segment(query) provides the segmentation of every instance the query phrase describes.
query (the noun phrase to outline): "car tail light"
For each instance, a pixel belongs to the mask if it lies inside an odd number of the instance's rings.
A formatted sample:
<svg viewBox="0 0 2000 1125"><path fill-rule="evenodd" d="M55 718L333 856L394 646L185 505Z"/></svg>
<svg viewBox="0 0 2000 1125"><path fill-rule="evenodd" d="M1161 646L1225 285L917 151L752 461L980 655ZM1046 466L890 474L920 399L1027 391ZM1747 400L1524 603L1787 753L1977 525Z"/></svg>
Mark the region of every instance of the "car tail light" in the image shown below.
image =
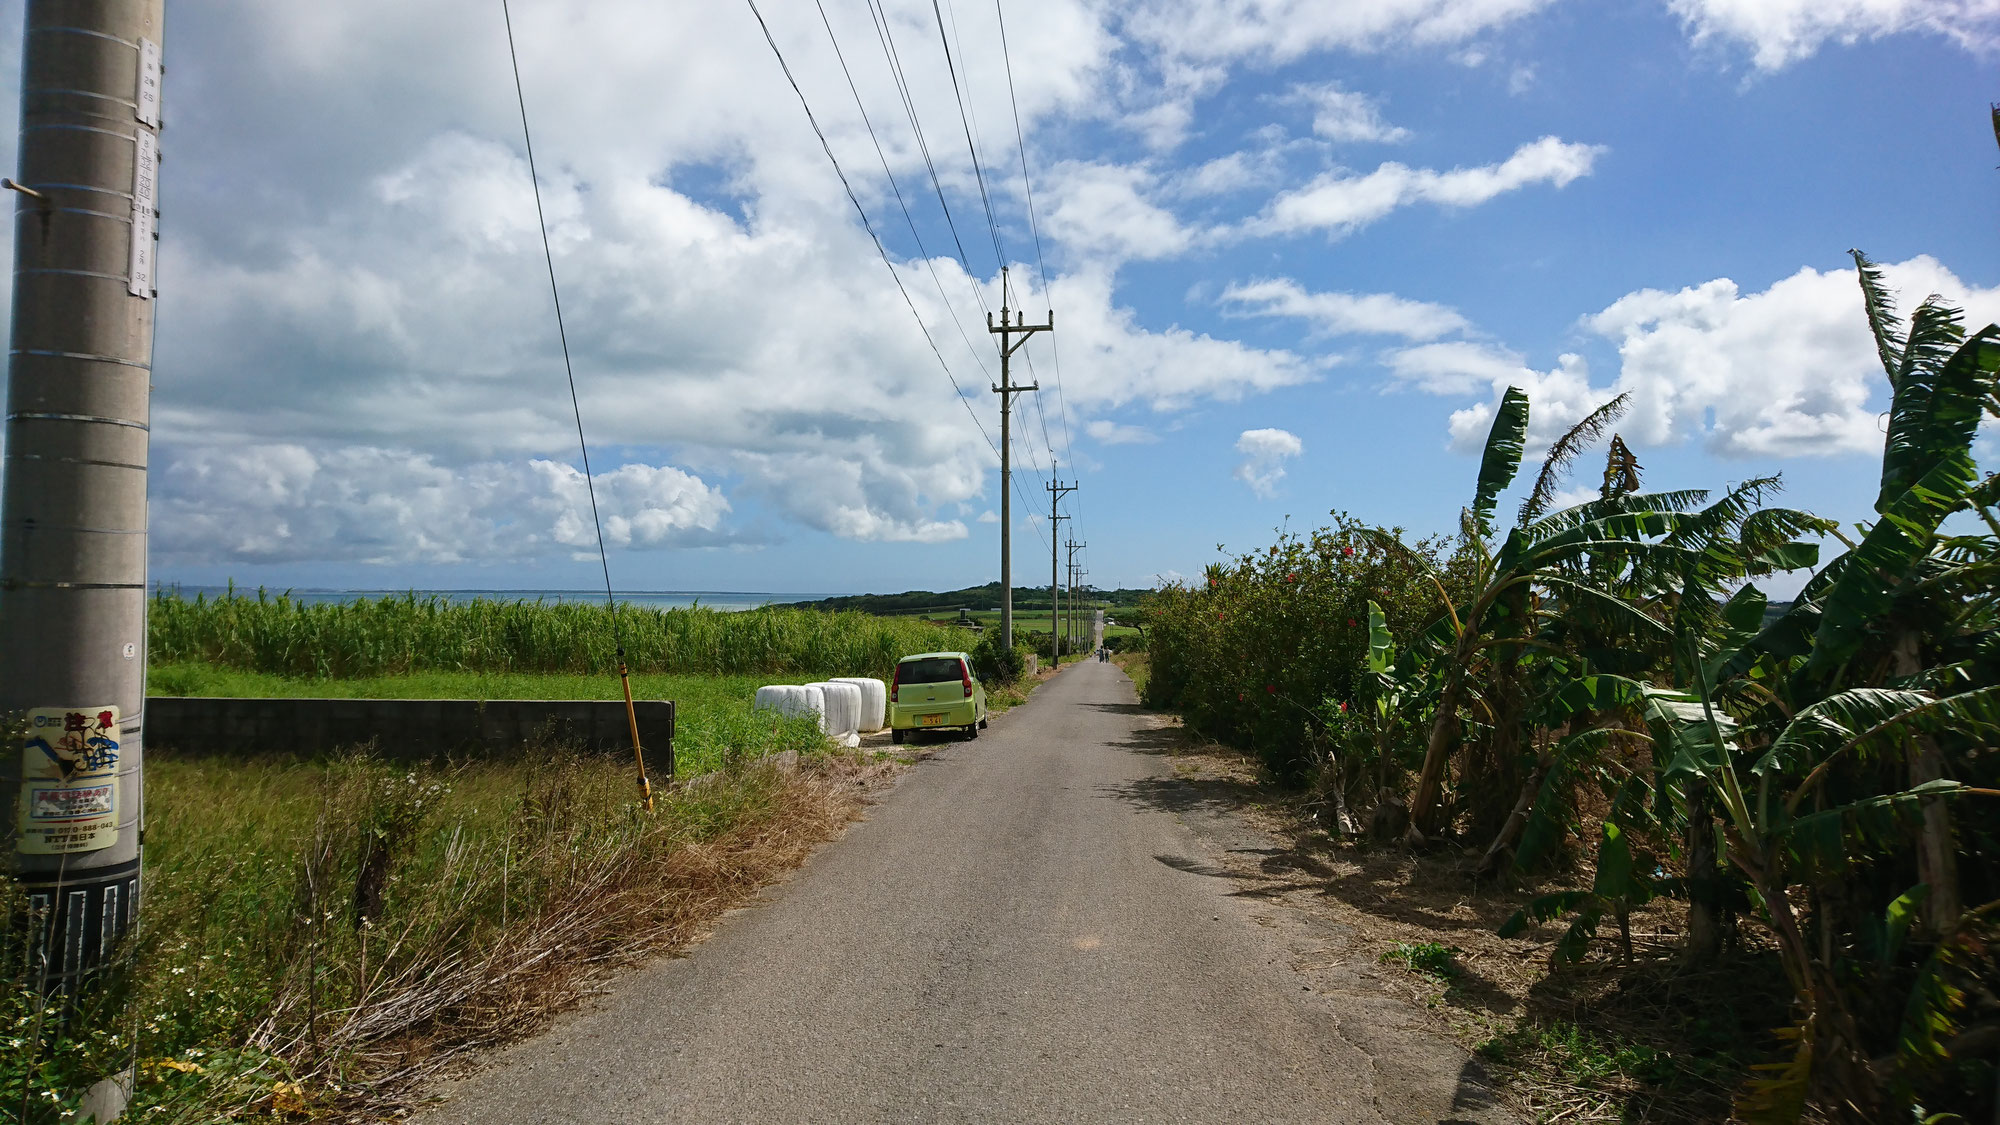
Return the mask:
<svg viewBox="0 0 2000 1125"><path fill-rule="evenodd" d="M961 661L961 668L965 698L973 698L973 681L969 671L969 668L964 661Z"/></svg>
<svg viewBox="0 0 2000 1125"><path fill-rule="evenodd" d="M899 664L896 668L889 693L889 700L896 703L898 696L898 690L900 685L901 665Z"/></svg>

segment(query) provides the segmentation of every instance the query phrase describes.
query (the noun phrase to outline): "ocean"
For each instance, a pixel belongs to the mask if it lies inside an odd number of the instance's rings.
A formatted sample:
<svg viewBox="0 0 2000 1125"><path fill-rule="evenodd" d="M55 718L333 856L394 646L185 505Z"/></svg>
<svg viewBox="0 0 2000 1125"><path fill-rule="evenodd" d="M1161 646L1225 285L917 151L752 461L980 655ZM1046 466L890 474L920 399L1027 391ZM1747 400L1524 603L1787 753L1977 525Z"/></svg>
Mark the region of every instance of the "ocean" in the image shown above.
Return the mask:
<svg viewBox="0 0 2000 1125"><path fill-rule="evenodd" d="M378 590L266 587L265 592L271 596L284 595L300 603L340 603L414 594L419 598L435 597L456 603L478 599L504 601L604 602L603 591L528 589L460 590ZM772 604L819 600L836 594L807 592L794 593L738 591L630 591L615 593L619 603L650 608L702 607L726 611L749 610ZM155 582L151 592L175 595L191 600L199 594L211 599L227 594L229 587ZM233 590L238 596L256 596L257 588L238 585Z"/></svg>

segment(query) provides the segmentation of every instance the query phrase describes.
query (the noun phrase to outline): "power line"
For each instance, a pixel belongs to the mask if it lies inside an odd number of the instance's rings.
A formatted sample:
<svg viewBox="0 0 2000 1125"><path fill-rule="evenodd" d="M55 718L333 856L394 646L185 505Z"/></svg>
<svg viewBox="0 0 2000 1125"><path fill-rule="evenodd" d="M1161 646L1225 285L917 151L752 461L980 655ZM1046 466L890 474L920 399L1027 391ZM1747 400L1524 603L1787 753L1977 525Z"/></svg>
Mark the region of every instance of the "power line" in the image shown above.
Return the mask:
<svg viewBox="0 0 2000 1125"><path fill-rule="evenodd" d="M886 12L880 8L880 0L867 0L888 67L899 93L947 225L958 252L958 260L977 301L983 311L990 315L991 309L971 269L970 258L963 245L925 137L893 37Z"/></svg>
<svg viewBox="0 0 2000 1125"><path fill-rule="evenodd" d="M1014 123L1025 191L1026 205L1035 247L1038 269L1042 281L1044 298L1053 304L1052 288L1047 271L1034 203L1022 128L1011 65L1011 56L1007 41L1002 0L995 0L995 7ZM1052 337L1050 342L1055 366L1056 395L1065 443L1065 457L1074 468L1076 464L1067 416L1066 397L1062 379L1059 347ZM1037 406L1045 421L1045 411L1038 402Z"/></svg>
<svg viewBox="0 0 2000 1125"><path fill-rule="evenodd" d="M911 94L907 77L900 59L900 53L895 44L888 17L879 0L867 0L871 17L884 53L884 58L903 105L942 211L959 255L958 261L977 300L990 317L991 310L974 277L970 262L954 219L916 110L915 101ZM885 173L889 178L901 204L904 199L882 154L879 139L869 123L871 136L883 161ZM1044 474L1031 446L1023 441L1022 448L1028 451L1030 464L1039 483ZM989 221L989 231L992 235L997 254L1001 254L1000 240L993 220L989 201L985 206ZM962 115L962 124L967 128L968 144L977 170L978 161L977 150L973 147L972 128ZM913 219L905 204L904 212L921 247L921 236L917 233ZM1045 416L1038 402L1037 409L1042 427L1046 432ZM1005 288L1005 260L1002 254L1000 262L1003 280L1003 296ZM852 91L854 86L851 73L847 71L843 57L842 64ZM1009 476L1010 486L1019 491L1020 486L1010 471ZM938 18L941 37L944 33L942 18L934 9L934 15ZM981 181L982 201L986 202L982 177ZM866 124L869 120L864 107L861 111ZM954 89L956 94L957 80L954 72ZM857 92L855 92L857 106L861 103ZM836 40L835 46L837 57L840 53ZM950 50L947 45L948 67ZM825 23L825 14L822 7L822 16ZM936 282L935 271L933 266L933 275ZM955 10L953 24L955 29ZM832 33L829 25L830 38ZM982 360L981 367L985 370Z"/></svg>
<svg viewBox="0 0 2000 1125"><path fill-rule="evenodd" d="M998 265L1004 268L1007 262L990 199L984 180L981 162L973 139L971 127L952 52L950 39L945 28L942 10L937 0L932 0L934 12L960 116L980 195L992 237Z"/></svg>
<svg viewBox="0 0 2000 1125"><path fill-rule="evenodd" d="M802 90L792 73L768 26L754 0L746 0L785 76L798 98L812 128L872 241L925 338L951 384L959 400L985 441L998 459L999 451L967 401L903 283L896 269L837 159Z"/></svg>
<svg viewBox="0 0 2000 1125"><path fill-rule="evenodd" d="M828 140L780 49L755 0L746 0L787 80L801 104L809 123L842 184L845 192L918 325L926 341L954 389L959 400L991 451L1000 459L1000 452L972 409L924 322L849 180L832 151ZM1011 485L1019 492L1018 483L1010 480L1003 482L1003 488Z"/></svg>
<svg viewBox="0 0 2000 1125"><path fill-rule="evenodd" d="M823 5L819 0L815 1L835 53L887 178L939 294L941 300L983 373L990 378L990 372L946 294L942 282L894 175L844 56Z"/></svg>

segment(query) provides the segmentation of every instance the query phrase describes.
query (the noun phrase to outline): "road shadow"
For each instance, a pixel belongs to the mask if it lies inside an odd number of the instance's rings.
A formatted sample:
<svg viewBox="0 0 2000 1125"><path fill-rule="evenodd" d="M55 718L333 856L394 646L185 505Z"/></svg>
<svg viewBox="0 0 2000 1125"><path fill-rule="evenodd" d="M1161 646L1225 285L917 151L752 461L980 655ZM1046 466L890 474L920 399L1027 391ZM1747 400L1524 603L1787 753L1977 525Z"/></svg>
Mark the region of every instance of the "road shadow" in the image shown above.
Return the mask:
<svg viewBox="0 0 2000 1125"><path fill-rule="evenodd" d="M1135 715L1152 713L1148 709L1139 704L1111 703L1085 703L1080 706L1090 709L1108 713Z"/></svg>
<svg viewBox="0 0 2000 1125"><path fill-rule="evenodd" d="M1237 874L1229 870L1186 857L1161 853L1154 856L1155 860L1165 865L1180 871L1220 879L1235 879Z"/></svg>
<svg viewBox="0 0 2000 1125"><path fill-rule="evenodd" d="M1482 893L1456 856L1426 856L1395 846L1336 839L1321 831L1304 831L1289 839L1273 840L1269 845L1229 848L1244 864L1235 874L1245 885L1232 893L1241 898L1276 899L1299 891L1334 900L1377 918L1443 932L1497 929L1520 903L1516 895ZM1272 790L1253 781L1211 776L1169 776L1138 779L1099 787L1102 794L1140 808L1177 813L1230 814L1271 803ZM1177 727L1135 732L1130 740L1115 745L1145 753L1170 755L1185 747L1184 735ZM1499 989L1472 987L1472 993L1494 1004L1501 1003Z"/></svg>
<svg viewBox="0 0 2000 1125"><path fill-rule="evenodd" d="M1506 1016L1521 1010L1523 1004L1490 978L1463 964L1456 966L1456 973L1447 989L1446 999L1460 1008L1475 1008L1495 1016Z"/></svg>
<svg viewBox="0 0 2000 1125"><path fill-rule="evenodd" d="M1154 755L1171 755L1183 752L1188 748L1186 737L1178 728L1170 727L1140 729L1130 732L1130 737L1122 741L1110 742L1108 746Z"/></svg>
<svg viewBox="0 0 2000 1125"><path fill-rule="evenodd" d="M1248 783L1218 778L1170 778L1145 778L1097 787L1099 793L1139 808L1176 813L1196 811L1227 811L1244 807L1256 788Z"/></svg>
<svg viewBox="0 0 2000 1125"><path fill-rule="evenodd" d="M1496 1082L1475 1058L1467 1058L1461 1067L1451 1105L1451 1111L1476 1113L1489 1118L1494 1111L1509 1112L1505 1104L1496 1093ZM1438 1125L1476 1125L1473 1121L1458 1116L1441 1119Z"/></svg>

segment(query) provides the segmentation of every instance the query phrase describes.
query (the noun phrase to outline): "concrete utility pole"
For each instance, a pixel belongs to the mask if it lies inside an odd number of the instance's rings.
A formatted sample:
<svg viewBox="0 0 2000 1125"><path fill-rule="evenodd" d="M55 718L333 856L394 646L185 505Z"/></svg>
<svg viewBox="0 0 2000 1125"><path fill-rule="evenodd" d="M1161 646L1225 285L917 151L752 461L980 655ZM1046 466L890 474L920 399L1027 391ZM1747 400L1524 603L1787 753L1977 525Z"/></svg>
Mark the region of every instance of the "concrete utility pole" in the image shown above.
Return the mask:
<svg viewBox="0 0 2000 1125"><path fill-rule="evenodd" d="M1054 461L1052 457L1052 480L1046 487L1051 495L1051 631L1052 667L1059 667L1061 644L1058 551L1060 547L1060 522L1071 518L1059 514L1060 499L1065 494L1076 490L1075 484L1063 486L1058 477L1053 477Z"/></svg>
<svg viewBox="0 0 2000 1125"><path fill-rule="evenodd" d="M1088 545L1071 539L1065 546L1068 552L1067 563L1069 578L1068 588L1069 592L1068 607L1070 612L1066 616L1066 631L1074 638L1076 634L1075 607L1077 584L1077 565L1075 559L1076 551Z"/></svg>
<svg viewBox="0 0 2000 1125"><path fill-rule="evenodd" d="M109 955L136 920L143 816L142 757L147 612L147 483L163 0L28 0L23 58L18 180L0 181L15 192L15 265L0 539L0 712L20 730L0 753L0 819L28 898L32 939L25 983L49 994L69 993ZM92 1089L100 1121L123 1106L123 1096Z"/></svg>
<svg viewBox="0 0 2000 1125"><path fill-rule="evenodd" d="M1028 386L1015 386L1010 381L1010 357L1034 332L1053 330L1053 311L1049 312L1047 322L1040 325L1028 325L1023 318L1013 319L1009 308L1003 303L1000 324L996 327L988 312L989 332L1000 336L1001 382L991 390L1001 396L1001 436L1000 449L1002 473L1001 488L1001 613L1002 647L1011 651L1013 644L1013 623L1011 569L1011 404L1014 393L1039 391L1039 382ZM1007 270L1003 267L1003 295Z"/></svg>

